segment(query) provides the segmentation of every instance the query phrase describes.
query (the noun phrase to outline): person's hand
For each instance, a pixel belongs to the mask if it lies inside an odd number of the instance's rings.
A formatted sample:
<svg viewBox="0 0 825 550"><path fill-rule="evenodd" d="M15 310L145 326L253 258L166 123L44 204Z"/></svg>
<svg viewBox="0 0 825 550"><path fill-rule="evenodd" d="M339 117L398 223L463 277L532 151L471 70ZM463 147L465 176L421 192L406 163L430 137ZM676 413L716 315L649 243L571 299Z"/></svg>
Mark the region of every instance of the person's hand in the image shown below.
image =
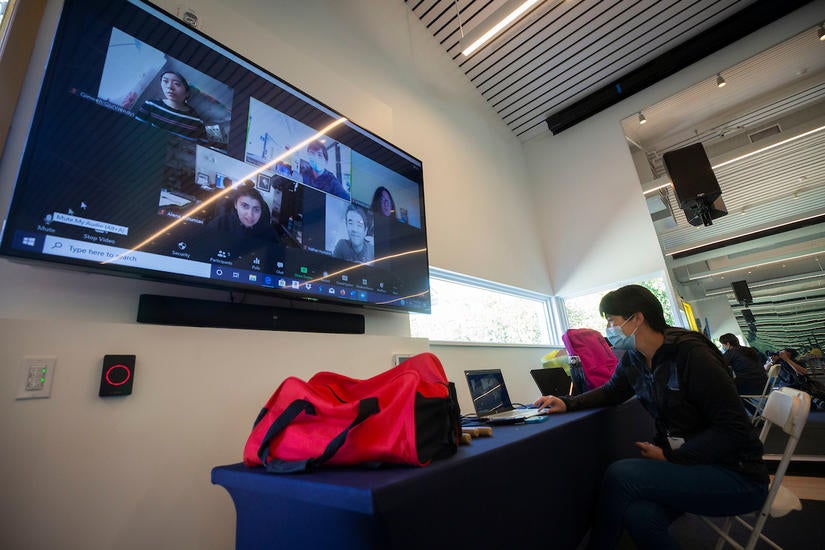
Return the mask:
<svg viewBox="0 0 825 550"><path fill-rule="evenodd" d="M662 449L652 443L648 442L635 442L635 445L640 449L642 457L657 460L666 460Z"/></svg>
<svg viewBox="0 0 825 550"><path fill-rule="evenodd" d="M778 354L780 358L787 361L787 360L791 359L790 355L786 350L782 350Z"/></svg>
<svg viewBox="0 0 825 550"><path fill-rule="evenodd" d="M534 402L534 405L538 407L540 414L544 414L561 413L566 412L566 404L560 398L550 395L546 396L542 396Z"/></svg>

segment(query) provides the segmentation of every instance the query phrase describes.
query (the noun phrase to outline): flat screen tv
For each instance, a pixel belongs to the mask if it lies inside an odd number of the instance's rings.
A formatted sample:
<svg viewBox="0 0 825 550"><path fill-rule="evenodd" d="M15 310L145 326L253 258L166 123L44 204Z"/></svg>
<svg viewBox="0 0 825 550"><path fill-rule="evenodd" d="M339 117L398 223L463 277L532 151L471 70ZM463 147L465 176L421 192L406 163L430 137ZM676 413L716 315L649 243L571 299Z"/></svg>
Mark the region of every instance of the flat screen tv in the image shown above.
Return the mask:
<svg viewBox="0 0 825 550"><path fill-rule="evenodd" d="M370 306L399 311L429 312L430 305L422 162L151 4L129 0L65 0L0 243L0 254L120 275L236 290L269 293L282 297Z"/></svg>

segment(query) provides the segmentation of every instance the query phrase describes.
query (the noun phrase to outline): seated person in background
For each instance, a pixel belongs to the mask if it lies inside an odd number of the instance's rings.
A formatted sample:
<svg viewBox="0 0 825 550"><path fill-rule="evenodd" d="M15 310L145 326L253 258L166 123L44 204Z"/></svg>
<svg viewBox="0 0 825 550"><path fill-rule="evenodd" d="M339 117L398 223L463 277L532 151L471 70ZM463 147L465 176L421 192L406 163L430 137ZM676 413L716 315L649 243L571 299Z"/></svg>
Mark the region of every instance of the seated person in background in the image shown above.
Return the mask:
<svg viewBox="0 0 825 550"><path fill-rule="evenodd" d="M223 231L237 237L250 237L268 240L275 240L275 233L270 222L270 215L268 206L251 181L245 180L236 186L231 195L231 201L232 207L216 217L209 223L209 227Z"/></svg>
<svg viewBox="0 0 825 550"><path fill-rule="evenodd" d="M345 220L347 231L349 238L339 240L334 249L333 256L337 258L349 261L364 263L371 262L374 258L374 251L372 243L368 242L366 239L367 230L369 225L367 213L360 207L354 204L350 204L347 209L345 215Z"/></svg>
<svg viewBox="0 0 825 550"><path fill-rule="evenodd" d="M778 358L772 362L781 364L777 384L780 387L789 387L803 391L811 395L812 399L812 409L817 410L825 410L825 386L820 382L808 377L806 367L797 361L798 352L792 348L786 348L778 352Z"/></svg>
<svg viewBox="0 0 825 550"><path fill-rule="evenodd" d="M207 137L204 122L196 110L189 105L190 89L189 84L183 76L176 72L166 71L161 76L160 84L164 95L163 99L149 100L145 101L135 114L137 119L190 140L205 141Z"/></svg>
<svg viewBox="0 0 825 550"><path fill-rule="evenodd" d="M761 394L767 382L767 375L759 359L759 353L752 348L740 345L737 337L729 332L718 337L723 349L723 357L734 373L734 382L740 395L757 395Z"/></svg>
<svg viewBox="0 0 825 550"><path fill-rule="evenodd" d="M669 524L684 512L706 515L735 515L757 510L766 499L769 479L766 466L762 459L763 448L747 415L719 350L701 333L668 326L665 321L661 304L649 290L639 285L629 285L606 294L600 302L599 311L607 320L607 337L615 348L627 350L611 378L605 385L580 395L567 397L543 396L534 403L541 410L556 413L619 404L635 395L655 420L657 432L653 442L636 442L642 458L618 460L609 467L603 480L594 514L588 548L598 550L615 549L625 528L638 548L679 548L668 532Z"/></svg>
<svg viewBox="0 0 825 550"><path fill-rule="evenodd" d="M302 173L303 183L320 190L348 200L350 199L350 195L333 173L327 169L328 159L328 151L322 142L316 140L309 143L307 147L307 152L309 155L309 167L302 169Z"/></svg>
<svg viewBox="0 0 825 550"><path fill-rule="evenodd" d="M771 355L771 365L776 364L780 364L780 369L777 382L777 387L789 387L797 389L802 389L802 387L807 380L807 369L802 365L796 361L797 353L795 349L789 348L785 348Z"/></svg>

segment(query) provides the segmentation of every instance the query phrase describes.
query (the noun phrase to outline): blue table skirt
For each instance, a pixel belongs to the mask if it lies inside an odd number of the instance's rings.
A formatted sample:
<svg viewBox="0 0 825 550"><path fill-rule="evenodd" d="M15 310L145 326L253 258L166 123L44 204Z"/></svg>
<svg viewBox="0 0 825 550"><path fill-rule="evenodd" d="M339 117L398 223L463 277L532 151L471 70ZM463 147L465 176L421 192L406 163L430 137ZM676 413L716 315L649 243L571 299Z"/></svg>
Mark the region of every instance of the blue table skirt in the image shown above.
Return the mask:
<svg viewBox="0 0 825 550"><path fill-rule="evenodd" d="M526 545L558 549L575 548L587 529L590 514L605 467L615 459L638 454L632 442L653 438L652 421L635 400L618 407L550 416L543 423L494 426L492 438L475 438L470 445L462 446L454 457L435 462L425 468L390 467L374 470L355 468L329 468L306 474L275 475L236 464L213 468L212 482L224 486L233 498L237 514L236 541L238 549L379 548L496 548Z"/></svg>

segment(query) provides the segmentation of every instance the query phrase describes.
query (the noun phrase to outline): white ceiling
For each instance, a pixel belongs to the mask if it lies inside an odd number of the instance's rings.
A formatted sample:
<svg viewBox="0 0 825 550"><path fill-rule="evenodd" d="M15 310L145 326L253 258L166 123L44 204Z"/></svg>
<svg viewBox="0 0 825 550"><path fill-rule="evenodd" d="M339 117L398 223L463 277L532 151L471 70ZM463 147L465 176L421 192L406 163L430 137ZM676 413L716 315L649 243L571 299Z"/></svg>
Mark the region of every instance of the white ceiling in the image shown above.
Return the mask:
<svg viewBox="0 0 825 550"><path fill-rule="evenodd" d="M757 0L546 0L541 2L523 19L494 39L492 43L468 58L462 55L459 47L462 35L466 35L503 5L507 0L404 0L409 8L425 25L513 132L523 140L547 132L546 118L643 65L751 5Z"/></svg>
<svg viewBox="0 0 825 550"><path fill-rule="evenodd" d="M660 103L643 108L647 124L639 126L637 114L622 122L654 220L659 240L678 292L696 302L720 295L727 296L745 336L755 327L756 344L762 348L808 345L812 336L825 346L825 217L825 181L825 130L784 143L789 138L825 125L825 42L817 41L816 28L822 21L812 21L809 31L722 72L728 86L716 88L716 74ZM404 0L408 7L421 21L516 136L524 141L548 131L547 118L583 101L718 24L749 8L770 6L772 0L543 0L524 18L468 59L460 53L460 38L502 6L507 0ZM711 226L694 227L687 222L670 187L650 192L669 181L661 160L662 153L698 142L703 143L720 184L729 214L715 220ZM754 327L747 324L729 282L746 279L753 295ZM753 143L750 135L776 125L779 132ZM783 225L792 229L765 237L758 232ZM747 152L752 156L719 166Z"/></svg>

